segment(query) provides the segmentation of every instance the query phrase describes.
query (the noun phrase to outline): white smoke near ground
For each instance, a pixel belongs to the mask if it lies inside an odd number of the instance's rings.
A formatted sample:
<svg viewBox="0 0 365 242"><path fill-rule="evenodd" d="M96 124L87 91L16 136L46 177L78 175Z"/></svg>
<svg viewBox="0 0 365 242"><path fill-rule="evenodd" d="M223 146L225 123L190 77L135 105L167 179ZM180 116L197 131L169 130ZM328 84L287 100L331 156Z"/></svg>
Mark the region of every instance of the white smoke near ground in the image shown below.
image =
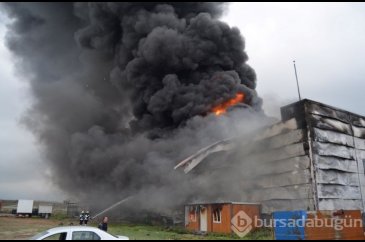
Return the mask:
<svg viewBox="0 0 365 242"><path fill-rule="evenodd" d="M199 199L234 197L239 191L227 189L229 181L215 177L187 175L173 169L178 162L204 147L220 140L238 137L249 141L254 131L272 123L272 119L266 117L261 109L262 103L256 92L256 76L254 70L246 64L248 59L243 38L237 28L231 28L217 18L222 14L225 5L221 3L159 3L14 3L2 4L12 21L8 28L7 39L8 47L17 58L16 70L30 82L34 103L24 118L24 122L44 147L44 154L54 175L53 181L70 195L99 209L129 196L134 196L131 212L142 209L159 212L178 207L189 201ZM214 107L235 97L238 92L244 95L244 101L222 117L211 113ZM221 176L226 179L229 173Z"/></svg>

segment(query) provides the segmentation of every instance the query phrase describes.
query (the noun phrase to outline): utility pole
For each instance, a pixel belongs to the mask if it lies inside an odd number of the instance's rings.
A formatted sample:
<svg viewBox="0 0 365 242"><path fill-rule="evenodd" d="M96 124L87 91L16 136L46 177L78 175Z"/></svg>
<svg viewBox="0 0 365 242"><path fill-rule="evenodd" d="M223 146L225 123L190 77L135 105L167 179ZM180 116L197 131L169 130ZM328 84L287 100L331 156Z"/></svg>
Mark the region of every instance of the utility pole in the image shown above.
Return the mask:
<svg viewBox="0 0 365 242"><path fill-rule="evenodd" d="M299 101L303 100L301 98L300 88L298 78L296 66L295 60L293 61L294 65L295 74L297 85L298 93L299 97Z"/></svg>

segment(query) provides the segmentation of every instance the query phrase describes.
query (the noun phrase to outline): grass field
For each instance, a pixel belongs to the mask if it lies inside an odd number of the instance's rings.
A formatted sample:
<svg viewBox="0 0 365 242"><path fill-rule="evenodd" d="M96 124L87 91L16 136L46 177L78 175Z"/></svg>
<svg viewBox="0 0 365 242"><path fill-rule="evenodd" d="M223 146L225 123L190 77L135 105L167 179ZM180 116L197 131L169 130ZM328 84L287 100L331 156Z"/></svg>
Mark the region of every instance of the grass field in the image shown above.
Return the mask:
<svg viewBox="0 0 365 242"><path fill-rule="evenodd" d="M153 226L137 225L114 225L110 226L110 232L111 234L128 236L132 240L194 240L239 240L238 236L217 235L213 234L205 235L195 235L187 232L183 229L166 228ZM272 239L271 231L266 230L264 231L258 231L248 236L243 239L250 240L268 240Z"/></svg>
<svg viewBox="0 0 365 242"><path fill-rule="evenodd" d="M158 227L158 226L135 225L125 224L114 224L111 222L109 226L109 233L116 235L123 235L127 236L132 240L225 240L240 239L237 237L218 235L195 235L188 233L183 229ZM77 221L54 219L47 220L35 218L26 218L0 217L0 240L18 240L27 239L40 232L60 225L61 224L67 225L71 222L77 225ZM243 239L260 240L271 240L271 232L266 230L262 231L257 231ZM91 226L95 226L95 224L91 224Z"/></svg>

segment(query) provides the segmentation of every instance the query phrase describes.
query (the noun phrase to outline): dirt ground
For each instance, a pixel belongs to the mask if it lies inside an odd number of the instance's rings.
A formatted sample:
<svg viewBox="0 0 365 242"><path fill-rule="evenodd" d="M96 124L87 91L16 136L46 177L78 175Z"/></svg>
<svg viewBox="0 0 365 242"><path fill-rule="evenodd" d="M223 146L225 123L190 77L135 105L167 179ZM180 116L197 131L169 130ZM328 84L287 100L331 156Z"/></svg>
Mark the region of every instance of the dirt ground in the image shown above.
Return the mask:
<svg viewBox="0 0 365 242"><path fill-rule="evenodd" d="M4 217L0 217L0 240L21 240L28 239L38 233L46 230L50 228L59 226L62 223L67 223L68 221L49 220L37 218L26 218Z"/></svg>

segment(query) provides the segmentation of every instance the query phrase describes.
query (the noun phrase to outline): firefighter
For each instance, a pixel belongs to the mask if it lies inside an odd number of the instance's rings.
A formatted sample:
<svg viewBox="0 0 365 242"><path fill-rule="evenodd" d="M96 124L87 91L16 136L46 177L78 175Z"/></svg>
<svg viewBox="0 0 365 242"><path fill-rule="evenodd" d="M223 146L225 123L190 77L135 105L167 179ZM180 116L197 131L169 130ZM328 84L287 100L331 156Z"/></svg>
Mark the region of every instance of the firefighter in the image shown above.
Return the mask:
<svg viewBox="0 0 365 242"><path fill-rule="evenodd" d="M81 227L84 223L85 219L85 213L83 210L79 216L80 225Z"/></svg>
<svg viewBox="0 0 365 242"><path fill-rule="evenodd" d="M87 225L89 220L90 220L90 215L89 211L87 211L84 218L84 224Z"/></svg>

